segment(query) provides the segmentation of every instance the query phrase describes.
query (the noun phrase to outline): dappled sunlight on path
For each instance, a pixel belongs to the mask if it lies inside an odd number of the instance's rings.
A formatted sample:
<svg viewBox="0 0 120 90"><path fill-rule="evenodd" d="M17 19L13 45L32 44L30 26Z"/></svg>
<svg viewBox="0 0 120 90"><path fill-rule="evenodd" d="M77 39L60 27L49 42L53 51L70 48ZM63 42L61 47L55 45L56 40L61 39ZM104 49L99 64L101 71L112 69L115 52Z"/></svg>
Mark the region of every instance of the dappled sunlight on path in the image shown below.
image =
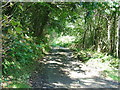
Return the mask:
<svg viewBox="0 0 120 90"><path fill-rule="evenodd" d="M41 83L39 83L39 74L39 72L37 77L38 79L38 80L34 80L33 82L36 82L37 85L32 85L33 87L48 88L116 88L118 87L118 83L111 80L104 79L100 77L99 71L93 69L84 64L79 60L74 58L73 55L73 51L68 48L58 47L54 48L53 48L51 52L47 55L45 56L41 62L43 63L44 69L43 78L45 75L45 82L43 84L45 85L41 85Z"/></svg>

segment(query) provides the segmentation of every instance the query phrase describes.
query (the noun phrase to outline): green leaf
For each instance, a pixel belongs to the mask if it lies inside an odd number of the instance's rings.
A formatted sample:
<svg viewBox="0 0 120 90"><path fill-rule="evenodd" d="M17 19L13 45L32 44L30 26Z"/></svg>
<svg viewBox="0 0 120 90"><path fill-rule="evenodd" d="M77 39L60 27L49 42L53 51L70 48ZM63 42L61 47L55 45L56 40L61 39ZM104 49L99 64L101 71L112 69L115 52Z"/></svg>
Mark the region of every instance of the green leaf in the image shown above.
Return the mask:
<svg viewBox="0 0 120 90"><path fill-rule="evenodd" d="M16 21L12 20L11 23L14 27L16 25L21 26L20 22L18 21Z"/></svg>
<svg viewBox="0 0 120 90"><path fill-rule="evenodd" d="M13 26L17 25L17 21L16 23L13 19L11 22Z"/></svg>
<svg viewBox="0 0 120 90"><path fill-rule="evenodd" d="M8 33L13 34L13 31L10 29L8 29Z"/></svg>
<svg viewBox="0 0 120 90"><path fill-rule="evenodd" d="M22 28L18 27L15 27L16 32L18 33L22 33Z"/></svg>
<svg viewBox="0 0 120 90"><path fill-rule="evenodd" d="M23 11L23 7L20 5L19 4L19 8Z"/></svg>

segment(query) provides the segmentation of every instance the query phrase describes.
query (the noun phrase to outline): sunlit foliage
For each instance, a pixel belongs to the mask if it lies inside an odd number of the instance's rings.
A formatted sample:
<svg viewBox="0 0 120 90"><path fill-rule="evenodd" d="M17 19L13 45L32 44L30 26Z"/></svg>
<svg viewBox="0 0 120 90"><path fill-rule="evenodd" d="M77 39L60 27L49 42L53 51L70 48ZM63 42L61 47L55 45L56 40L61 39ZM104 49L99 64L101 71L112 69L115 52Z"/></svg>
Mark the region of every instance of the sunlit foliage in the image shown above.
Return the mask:
<svg viewBox="0 0 120 90"><path fill-rule="evenodd" d="M116 59L112 57L106 56L107 55L111 55L117 57L115 58L120 57L120 40L119 33L120 35L120 30L118 26L119 14L120 14L119 9L119 3L115 2L73 2L60 2L52 3L54 2L49 3L43 2L35 2L31 3L29 2L25 3L19 2L3 2L2 5L2 23L3 53L2 57L3 61L2 63L3 67L3 74L2 78L4 83L7 79L9 81L13 80L14 81L18 81L18 83L21 83L25 81L29 78L32 71L34 71L36 63L40 60L41 60L44 55L50 50L50 46L52 45L54 46L59 45L72 48L72 49L76 50L77 54L78 57L80 52L81 54L79 55L84 55L79 51L82 50L87 50L85 49L93 50L98 52L107 53L104 58L103 62L106 61L110 61L111 65L112 65L116 68L118 68L118 59ZM90 56L83 56L84 57L83 59L87 61L89 57ZM15 85L15 88L17 84L12 86L14 87ZM21 85L17 86L21 88Z"/></svg>

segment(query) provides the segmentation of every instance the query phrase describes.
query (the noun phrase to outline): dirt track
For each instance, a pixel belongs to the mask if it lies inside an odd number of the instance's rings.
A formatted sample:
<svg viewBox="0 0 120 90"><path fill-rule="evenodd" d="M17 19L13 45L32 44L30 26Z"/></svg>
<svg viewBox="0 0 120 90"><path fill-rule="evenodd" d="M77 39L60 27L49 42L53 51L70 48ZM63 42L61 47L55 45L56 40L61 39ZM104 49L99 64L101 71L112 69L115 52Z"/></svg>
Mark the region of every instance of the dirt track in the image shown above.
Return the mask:
<svg viewBox="0 0 120 90"><path fill-rule="evenodd" d="M70 49L66 48L53 48L51 52L43 58L42 64L44 68L44 70L42 73L38 68L32 76L30 82L32 87L35 88L118 88L118 83L111 80L105 79L106 78L101 78L98 71L87 66L80 61L72 57L73 52Z"/></svg>

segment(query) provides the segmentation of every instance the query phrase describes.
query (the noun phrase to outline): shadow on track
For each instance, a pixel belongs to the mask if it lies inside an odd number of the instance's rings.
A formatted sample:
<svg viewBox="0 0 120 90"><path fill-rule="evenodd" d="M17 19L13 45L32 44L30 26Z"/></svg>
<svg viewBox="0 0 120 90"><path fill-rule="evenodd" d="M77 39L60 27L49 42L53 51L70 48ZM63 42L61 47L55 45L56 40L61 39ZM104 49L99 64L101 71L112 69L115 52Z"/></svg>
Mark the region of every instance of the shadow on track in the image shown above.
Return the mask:
<svg viewBox="0 0 120 90"><path fill-rule="evenodd" d="M32 87L35 88L116 88L118 87L118 83L113 81L104 79L98 76L93 75L91 76L86 73L87 72L81 69L84 65L81 61L78 60L73 57L73 51L67 48L60 47L54 47L51 52L44 57L40 62L41 62L41 66L36 70L37 73L34 73L31 78L30 82ZM42 67L42 70L38 70L40 69L40 67Z"/></svg>

